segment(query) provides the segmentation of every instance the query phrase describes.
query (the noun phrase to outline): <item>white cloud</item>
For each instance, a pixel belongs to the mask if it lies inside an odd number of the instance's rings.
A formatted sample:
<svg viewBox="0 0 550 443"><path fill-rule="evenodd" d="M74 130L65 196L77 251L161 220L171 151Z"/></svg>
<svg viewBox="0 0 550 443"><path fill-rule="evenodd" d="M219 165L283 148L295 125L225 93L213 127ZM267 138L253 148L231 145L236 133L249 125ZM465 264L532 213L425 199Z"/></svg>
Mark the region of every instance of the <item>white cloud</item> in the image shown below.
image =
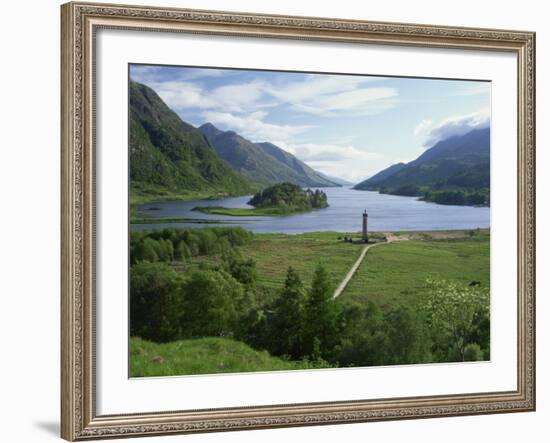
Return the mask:
<svg viewBox="0 0 550 443"><path fill-rule="evenodd" d="M256 111L252 113L241 116L226 112L209 111L205 111L201 114L205 120L211 122L215 125L220 125L223 129L236 131L241 135L255 142L265 141L280 140L286 141L292 138L310 128L310 126L305 126L281 125L265 122L266 111Z"/></svg>
<svg viewBox="0 0 550 443"><path fill-rule="evenodd" d="M366 115L378 113L391 108L395 106L398 93L395 88L379 87L365 87L364 85L377 80L379 78L352 76L315 77L310 75L301 81L288 83L284 85L271 85L266 88L267 92L279 100L292 106L295 110L311 114L328 116L337 114L356 115Z"/></svg>
<svg viewBox="0 0 550 443"><path fill-rule="evenodd" d="M465 86L451 94L453 96L468 96L485 94L489 94L491 90L491 84L488 82L480 82L478 83L472 83Z"/></svg>
<svg viewBox="0 0 550 443"><path fill-rule="evenodd" d="M182 75L180 79L163 81L158 78L159 72L157 67L140 67L133 76L137 80L145 83L154 89L169 106L177 110L194 108L214 110L220 112L247 113L281 104L291 106L294 110L309 114L328 116L337 115L371 115L395 107L398 94L396 88L380 87L364 87L363 84L370 83L375 79L367 77L319 77L307 76L303 81L287 83L280 85L256 81L248 83L231 83L209 90L204 89L199 83L191 81L189 75ZM218 71L211 71L212 76Z"/></svg>
<svg viewBox="0 0 550 443"><path fill-rule="evenodd" d="M163 68L158 66L138 65L132 65L130 68L130 72L131 78L135 81L143 83L147 81L151 81L159 77L161 73Z"/></svg>
<svg viewBox="0 0 550 443"><path fill-rule="evenodd" d="M204 78L208 78L226 76L231 75L232 71L228 70L217 69L209 68L197 68L195 69L191 69L187 70L182 73L181 79L188 80L192 80Z"/></svg>
<svg viewBox="0 0 550 443"><path fill-rule="evenodd" d="M352 182L357 183L365 179L369 176L388 166L396 161L366 148L349 145L306 143L287 143L281 140L273 142L278 146L290 152L314 169L331 176L342 178Z"/></svg>
<svg viewBox="0 0 550 443"><path fill-rule="evenodd" d="M181 110L189 108L210 109L221 110L225 112L235 112L242 113L265 107L266 103L262 103L262 88L261 84L256 82L245 84L240 84L226 85L209 90L203 89L201 85L193 82L177 81L167 81L163 82L150 82L146 84L154 89L170 108L177 110Z"/></svg>
<svg viewBox="0 0 550 443"><path fill-rule="evenodd" d="M191 82L169 81L171 82L151 82L147 83L167 104L171 109L180 109L194 107L198 106L206 100L202 90L199 86Z"/></svg>
<svg viewBox="0 0 550 443"><path fill-rule="evenodd" d="M294 106L297 110L317 115L329 116L338 115L369 115L378 113L391 108L395 107L396 101L392 99L398 96L397 91L392 88L366 88L321 96L302 103L295 103Z"/></svg>
<svg viewBox="0 0 550 443"><path fill-rule="evenodd" d="M295 82L288 82L281 85L271 85L269 92L274 96L288 103L297 103L310 100L311 99L323 95L356 89L359 85L373 80L367 77L351 76L321 76L310 74L303 80Z"/></svg>
<svg viewBox="0 0 550 443"><path fill-rule="evenodd" d="M430 147L439 141L454 136L462 135L474 129L488 128L490 124L490 112L488 108L475 113L461 116L453 116L442 121L438 126L433 128L428 133L424 145L426 147Z"/></svg>
<svg viewBox="0 0 550 443"><path fill-rule="evenodd" d="M196 68L182 69L179 67L161 66L140 65L132 65L130 68L130 74L132 79L139 82L144 83L160 82L166 79L166 73L170 71L170 79L173 81L187 81L205 78L219 77L223 75L226 76L231 75L232 71L212 68Z"/></svg>
<svg viewBox="0 0 550 443"><path fill-rule="evenodd" d="M263 106L260 100L263 94L261 84L257 82L243 84L235 84L225 85L204 93L206 100L205 106L198 106L204 108L217 109L218 111L233 112L248 112L256 108Z"/></svg>
<svg viewBox="0 0 550 443"><path fill-rule="evenodd" d="M380 78L373 77L349 76L322 76L310 74L304 76L298 81L253 81L246 83L236 83L229 80L222 86L209 88L200 81L201 77L216 76L227 73L230 77L232 72L212 69L175 70L167 76L167 68L151 66L132 66L131 72L132 78L146 84L156 91L169 107L180 113L193 109L201 112L201 116L212 122L225 125L227 129L239 130L246 136L256 140L260 139L271 140L274 136L286 139L304 130L305 126L283 125L265 122L270 119L267 114L257 114L257 112L278 106L280 110L286 107L289 114L295 112L325 117L356 115L370 115L382 112L395 106L398 93L395 88L369 86Z"/></svg>
<svg viewBox="0 0 550 443"><path fill-rule="evenodd" d="M430 128L434 122L430 119L423 119L414 129L414 135L416 136L424 132Z"/></svg>

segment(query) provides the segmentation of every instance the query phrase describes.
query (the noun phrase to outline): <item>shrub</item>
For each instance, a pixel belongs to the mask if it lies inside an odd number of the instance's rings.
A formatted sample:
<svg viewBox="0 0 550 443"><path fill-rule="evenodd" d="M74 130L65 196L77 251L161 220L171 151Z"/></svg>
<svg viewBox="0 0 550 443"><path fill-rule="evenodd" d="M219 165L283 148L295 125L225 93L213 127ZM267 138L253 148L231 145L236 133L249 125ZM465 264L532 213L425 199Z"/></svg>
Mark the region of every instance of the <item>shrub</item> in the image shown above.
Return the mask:
<svg viewBox="0 0 550 443"><path fill-rule="evenodd" d="M484 354L480 347L477 343L470 343L465 347L464 354L464 361L483 361L484 359Z"/></svg>
<svg viewBox="0 0 550 443"><path fill-rule="evenodd" d="M142 262L132 266L130 274L130 332L132 336L138 336L145 339L158 342L164 342L178 339L181 333L180 320L182 312L182 296L180 288L180 280L177 273L169 266L163 263L154 263Z"/></svg>
<svg viewBox="0 0 550 443"><path fill-rule="evenodd" d="M387 364L404 364L429 362L431 359L431 341L418 314L408 308L402 306L398 306L384 315L384 319L383 328L387 337Z"/></svg>
<svg viewBox="0 0 550 443"><path fill-rule="evenodd" d="M206 270L195 271L183 282L182 289L184 296L182 326L183 333L187 337L216 336L232 336L238 324L238 320L245 307L242 306L245 296L243 286L229 274L224 271Z"/></svg>
<svg viewBox="0 0 550 443"><path fill-rule="evenodd" d="M193 256L218 254L237 246L243 246L254 238L252 233L240 227L231 227L227 228L217 228L183 229L171 228L130 234L130 260L132 264L144 261L152 262L161 261L169 262L175 259L182 260Z"/></svg>
<svg viewBox="0 0 550 443"><path fill-rule="evenodd" d="M458 359L464 361L466 347L474 334L479 333L478 329L482 320L489 317L489 293L487 289L480 286L464 286L452 282L428 280L429 289L426 299L421 308L425 313L429 324L434 341L451 343L453 349L448 352L451 356L454 350L458 354Z"/></svg>

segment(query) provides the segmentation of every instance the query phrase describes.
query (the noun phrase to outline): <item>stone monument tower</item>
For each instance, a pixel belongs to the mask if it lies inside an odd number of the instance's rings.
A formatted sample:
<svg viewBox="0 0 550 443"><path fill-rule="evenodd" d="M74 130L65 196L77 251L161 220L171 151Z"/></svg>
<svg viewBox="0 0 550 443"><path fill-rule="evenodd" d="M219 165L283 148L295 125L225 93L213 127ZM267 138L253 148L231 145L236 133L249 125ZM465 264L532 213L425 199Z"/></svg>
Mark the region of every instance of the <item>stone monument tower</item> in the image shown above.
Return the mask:
<svg viewBox="0 0 550 443"><path fill-rule="evenodd" d="M364 210L362 221L362 236L365 243L368 243L368 215L366 209Z"/></svg>

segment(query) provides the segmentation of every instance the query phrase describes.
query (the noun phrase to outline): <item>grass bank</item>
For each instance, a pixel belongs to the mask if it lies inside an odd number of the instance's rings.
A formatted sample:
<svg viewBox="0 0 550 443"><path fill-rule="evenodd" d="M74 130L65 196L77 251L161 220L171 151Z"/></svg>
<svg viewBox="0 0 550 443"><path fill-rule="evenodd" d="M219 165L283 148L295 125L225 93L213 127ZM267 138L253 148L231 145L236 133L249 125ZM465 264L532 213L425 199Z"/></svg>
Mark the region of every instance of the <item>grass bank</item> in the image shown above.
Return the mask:
<svg viewBox="0 0 550 443"><path fill-rule="evenodd" d="M220 199L242 195L250 195L253 191L254 187L249 190L245 190L241 193L228 193L216 189L195 191L191 190L182 190L174 191L161 186L153 185L155 184L132 183L130 191L130 204L133 205L173 200L189 201L190 200L211 200Z"/></svg>
<svg viewBox="0 0 550 443"><path fill-rule="evenodd" d="M306 369L310 369L316 366L308 361L290 361L271 356L267 351L258 351L241 342L225 338L213 337L183 340L166 343L153 343L133 336L130 340L130 377L187 375L242 372Z"/></svg>
<svg viewBox="0 0 550 443"><path fill-rule="evenodd" d="M217 206L197 206L192 210L202 213L237 217L250 216L282 216L311 211L311 209L307 210L289 207L282 208L280 207L252 208L229 208Z"/></svg>
<svg viewBox="0 0 550 443"><path fill-rule="evenodd" d="M202 219L179 217L154 218L140 217L133 217L130 221L131 224L153 224L176 223L186 223L209 224L218 224L222 223L227 224L233 223L228 220Z"/></svg>

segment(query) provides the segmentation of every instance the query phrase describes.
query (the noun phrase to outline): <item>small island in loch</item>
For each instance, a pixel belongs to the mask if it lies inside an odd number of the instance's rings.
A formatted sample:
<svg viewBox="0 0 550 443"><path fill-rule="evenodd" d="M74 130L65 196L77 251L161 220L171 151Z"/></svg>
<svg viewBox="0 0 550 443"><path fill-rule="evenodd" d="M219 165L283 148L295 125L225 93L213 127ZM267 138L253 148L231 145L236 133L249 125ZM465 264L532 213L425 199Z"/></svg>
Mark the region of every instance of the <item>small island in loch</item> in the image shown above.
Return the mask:
<svg viewBox="0 0 550 443"><path fill-rule="evenodd" d="M287 215L319 209L325 208L329 206L327 196L324 192L318 189L314 191L308 188L304 190L298 185L287 182L283 182L269 187L256 193L247 203L255 208L229 208L217 206L197 206L192 210L209 214L233 216L262 216Z"/></svg>

